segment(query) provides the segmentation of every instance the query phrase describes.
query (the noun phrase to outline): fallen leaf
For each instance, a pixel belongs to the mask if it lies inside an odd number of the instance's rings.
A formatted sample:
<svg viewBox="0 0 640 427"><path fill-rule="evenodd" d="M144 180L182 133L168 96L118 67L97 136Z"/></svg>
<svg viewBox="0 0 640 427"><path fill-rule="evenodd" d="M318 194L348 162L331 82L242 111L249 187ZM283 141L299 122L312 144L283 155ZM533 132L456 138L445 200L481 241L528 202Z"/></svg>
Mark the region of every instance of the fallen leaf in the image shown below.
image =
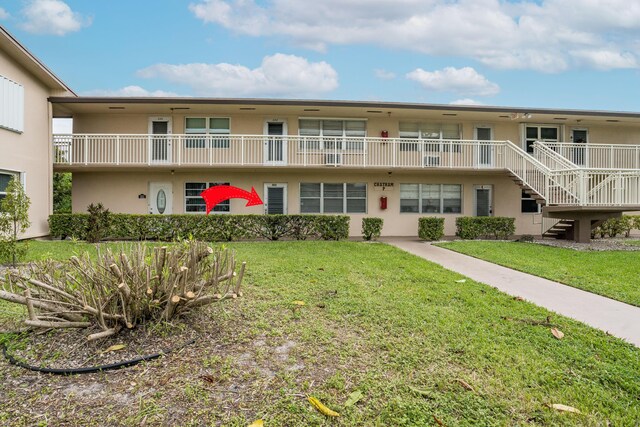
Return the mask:
<svg viewBox="0 0 640 427"><path fill-rule="evenodd" d="M249 425L248 427L263 427L264 425L264 423L262 419L258 419Z"/></svg>
<svg viewBox="0 0 640 427"><path fill-rule="evenodd" d="M216 382L215 378L211 375L207 375L209 374L205 375L201 375L200 378L204 381L210 383L214 383Z"/></svg>
<svg viewBox="0 0 640 427"><path fill-rule="evenodd" d="M297 301L292 301L292 304L300 306L304 306L305 304L305 302L304 301L296 300Z"/></svg>
<svg viewBox="0 0 640 427"><path fill-rule="evenodd" d="M415 387L411 386L408 386L410 390L424 397L430 397L430 393L428 391L419 389Z"/></svg>
<svg viewBox="0 0 640 427"><path fill-rule="evenodd" d="M311 405L315 408L321 413L326 416L335 417L337 417L341 415L335 411L332 410L323 404L316 398L312 396L308 396L307 398Z"/></svg>
<svg viewBox="0 0 640 427"><path fill-rule="evenodd" d="M556 328L551 328L551 332L556 339L560 340L564 337L564 333L559 330Z"/></svg>
<svg viewBox="0 0 640 427"><path fill-rule="evenodd" d="M113 345L104 350L105 353L108 352L118 351L123 349L126 348L126 345L122 344L116 344L118 345Z"/></svg>
<svg viewBox="0 0 640 427"><path fill-rule="evenodd" d="M474 392L475 392L474 388L469 384L465 381L461 379L456 379L456 380L461 386L467 390Z"/></svg>
<svg viewBox="0 0 640 427"><path fill-rule="evenodd" d="M581 412L577 409L573 407L561 404L551 404L550 407L559 411L580 414Z"/></svg>
<svg viewBox="0 0 640 427"><path fill-rule="evenodd" d="M344 405L346 407L352 406L356 403L362 398L363 394L360 390L356 390L350 394L347 400Z"/></svg>
<svg viewBox="0 0 640 427"><path fill-rule="evenodd" d="M317 307L322 309L326 307L326 305L322 303L318 303L320 304L317 304Z"/></svg>
<svg viewBox="0 0 640 427"><path fill-rule="evenodd" d="M457 280L454 282L459 283L465 283L466 281L466 279L459 279L461 280Z"/></svg>
<svg viewBox="0 0 640 427"><path fill-rule="evenodd" d="M445 426L445 424L434 415L433 414L433 418L436 423L440 426Z"/></svg>

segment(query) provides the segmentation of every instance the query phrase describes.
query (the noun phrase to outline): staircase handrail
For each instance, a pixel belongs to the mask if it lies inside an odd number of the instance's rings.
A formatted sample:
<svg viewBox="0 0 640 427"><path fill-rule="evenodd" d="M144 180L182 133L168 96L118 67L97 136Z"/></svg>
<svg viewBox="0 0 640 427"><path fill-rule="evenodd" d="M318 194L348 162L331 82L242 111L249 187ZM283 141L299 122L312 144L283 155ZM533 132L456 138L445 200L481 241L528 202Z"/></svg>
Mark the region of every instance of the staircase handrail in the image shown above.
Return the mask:
<svg viewBox="0 0 640 427"><path fill-rule="evenodd" d="M560 154L541 141L536 141L533 143L534 157L535 158L546 166L551 170L561 170L580 169L581 167ZM552 166L544 162L541 158L547 159L555 164Z"/></svg>

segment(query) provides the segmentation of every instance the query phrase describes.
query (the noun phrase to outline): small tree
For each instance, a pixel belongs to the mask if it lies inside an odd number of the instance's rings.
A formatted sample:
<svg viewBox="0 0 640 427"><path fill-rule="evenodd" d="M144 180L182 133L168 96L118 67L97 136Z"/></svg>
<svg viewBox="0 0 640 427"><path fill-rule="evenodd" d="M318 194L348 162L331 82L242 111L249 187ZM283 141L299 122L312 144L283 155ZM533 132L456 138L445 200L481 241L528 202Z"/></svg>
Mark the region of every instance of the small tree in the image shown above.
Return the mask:
<svg viewBox="0 0 640 427"><path fill-rule="evenodd" d="M25 246L18 247L17 243L19 234L25 232L31 224L28 216L28 212L31 202L25 191L23 186L18 177L14 176L7 185L5 198L0 203L0 258L5 259L11 259L13 265L15 266L17 259L25 255L27 247Z"/></svg>
<svg viewBox="0 0 640 427"><path fill-rule="evenodd" d="M87 210L89 215L87 225L86 240L91 243L98 243L104 238L108 230L110 223L110 211L104 207L101 203L93 204L93 203L88 206Z"/></svg>

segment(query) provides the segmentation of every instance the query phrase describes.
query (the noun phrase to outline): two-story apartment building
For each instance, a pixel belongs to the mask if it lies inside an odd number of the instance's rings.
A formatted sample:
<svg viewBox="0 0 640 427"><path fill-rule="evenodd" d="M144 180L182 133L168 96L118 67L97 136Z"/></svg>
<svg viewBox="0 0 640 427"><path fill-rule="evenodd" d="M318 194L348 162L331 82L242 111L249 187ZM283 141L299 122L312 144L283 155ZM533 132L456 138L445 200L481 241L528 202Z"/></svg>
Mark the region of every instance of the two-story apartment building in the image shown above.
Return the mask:
<svg viewBox="0 0 640 427"><path fill-rule="evenodd" d="M48 235L47 219L52 210L52 170L53 160L51 147L52 129L52 106L48 99L52 96L76 96L69 88L0 25L0 199L4 198L7 185L14 175L20 178L31 200L29 215L32 224L23 237L32 237Z"/></svg>
<svg viewBox="0 0 640 427"><path fill-rule="evenodd" d="M0 26L0 199L11 176L19 175L32 201L30 215L33 225L24 237L47 235L47 217L52 209L52 171L73 172L73 211L82 213L91 202L101 202L113 212L164 214L203 214L206 206L199 193L212 185L228 184L248 190L253 186L266 204L247 208L243 199L232 199L217 206L213 214L311 213L351 215L351 235L360 235L360 218L370 215L385 219L384 235L417 236L417 217L430 215L445 217L445 234L454 235L456 217L493 215L516 217L517 234L561 233L585 242L597 221L628 211L640 210L640 144L640 113L376 102L257 99L152 98L109 98L79 97ZM52 117L73 118L73 134L51 135Z"/></svg>
<svg viewBox="0 0 640 427"><path fill-rule="evenodd" d="M370 102L248 99L52 97L55 115L74 118L73 135L54 135L56 154L54 169L73 172L73 211L84 211L89 203L100 201L113 212L168 214L173 213L204 214L205 206L199 192L210 186L225 183L248 190L254 186L266 204L245 208L245 200L232 200L217 207L215 213L308 213L347 214L352 217L351 235L359 235L361 217L376 216L385 219L384 235L417 236L417 217L431 215L445 217L445 234L455 234L455 217L490 215L516 217L517 234L541 234L562 218L582 219L582 240L597 220L638 208L640 161L640 114L631 113Z"/></svg>

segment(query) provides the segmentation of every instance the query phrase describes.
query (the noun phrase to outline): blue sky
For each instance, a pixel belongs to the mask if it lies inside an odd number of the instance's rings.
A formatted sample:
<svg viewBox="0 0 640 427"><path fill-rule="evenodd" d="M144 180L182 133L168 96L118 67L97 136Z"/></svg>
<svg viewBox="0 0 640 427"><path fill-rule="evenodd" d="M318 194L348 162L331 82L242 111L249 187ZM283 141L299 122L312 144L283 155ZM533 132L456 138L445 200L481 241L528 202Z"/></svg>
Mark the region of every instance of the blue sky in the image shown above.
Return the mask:
<svg viewBox="0 0 640 427"><path fill-rule="evenodd" d="M495 0L317 0L313 2L297 0L0 0L0 25L4 26L80 95L258 97L369 100L438 103L458 103L512 106L640 111L640 2L588 0L501 1Z"/></svg>

